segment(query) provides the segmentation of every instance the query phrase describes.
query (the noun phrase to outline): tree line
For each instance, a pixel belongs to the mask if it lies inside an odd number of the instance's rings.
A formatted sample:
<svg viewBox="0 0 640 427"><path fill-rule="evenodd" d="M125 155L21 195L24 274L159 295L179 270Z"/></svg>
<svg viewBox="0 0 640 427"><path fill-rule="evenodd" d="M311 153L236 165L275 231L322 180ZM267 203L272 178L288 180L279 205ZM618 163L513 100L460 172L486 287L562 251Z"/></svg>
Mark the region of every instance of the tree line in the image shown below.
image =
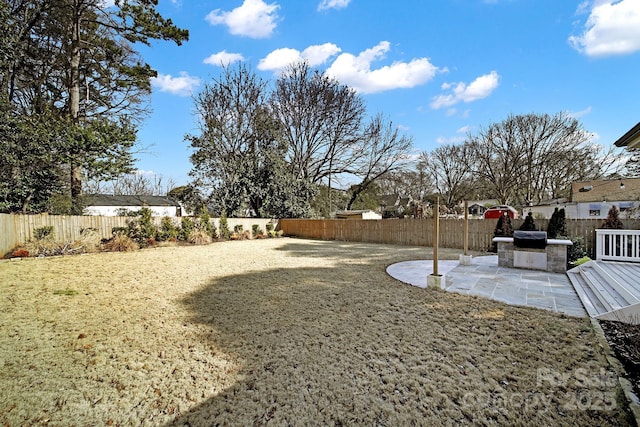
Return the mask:
<svg viewBox="0 0 640 427"><path fill-rule="evenodd" d="M116 0L112 6L101 0L2 0L0 4L0 137L0 212L17 212L68 211L65 213L82 213L81 197L84 180L107 180L134 171L137 127L148 113L148 98L151 92L151 78L158 74L135 51L136 44L149 44L153 39L168 40L180 44L188 39L188 31L177 27L168 19L163 18L155 9L157 2L145 0Z"/></svg>
<svg viewBox="0 0 640 427"><path fill-rule="evenodd" d="M208 208L213 214L289 217L329 216L338 209L379 208L383 194L399 194L423 203L438 198L451 209L462 199L497 199L502 203L520 206L569 195L571 181L593 179L620 173L621 155L596 145L577 119L563 113L513 115L468 134L464 143L441 145L429 152L415 153L412 136L405 134L382 113L368 114L364 98L351 88L304 63L293 64L272 81L265 80L244 63L224 67L193 99L199 123L198 132L184 136L191 149L191 182L168 192L194 209ZM83 191L104 189L107 181L114 192L165 192L170 189L132 173L139 144L136 131L149 112L150 79L157 75L134 48L158 39L182 44L190 35L154 10L156 2L144 0L116 0L112 7L100 0L0 0L0 208L2 212L82 213ZM637 173L632 161L629 170Z"/></svg>

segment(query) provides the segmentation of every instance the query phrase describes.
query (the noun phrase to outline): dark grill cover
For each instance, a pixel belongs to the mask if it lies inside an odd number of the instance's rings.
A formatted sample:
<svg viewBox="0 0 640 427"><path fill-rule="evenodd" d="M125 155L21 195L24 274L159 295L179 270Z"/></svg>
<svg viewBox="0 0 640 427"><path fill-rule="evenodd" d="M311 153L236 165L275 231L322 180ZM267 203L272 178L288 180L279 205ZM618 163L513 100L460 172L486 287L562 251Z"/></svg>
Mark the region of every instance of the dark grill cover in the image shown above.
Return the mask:
<svg viewBox="0 0 640 427"><path fill-rule="evenodd" d="M544 231L527 231L517 230L513 232L513 238L514 246L522 248L533 248L542 249L546 248L547 242L547 233Z"/></svg>

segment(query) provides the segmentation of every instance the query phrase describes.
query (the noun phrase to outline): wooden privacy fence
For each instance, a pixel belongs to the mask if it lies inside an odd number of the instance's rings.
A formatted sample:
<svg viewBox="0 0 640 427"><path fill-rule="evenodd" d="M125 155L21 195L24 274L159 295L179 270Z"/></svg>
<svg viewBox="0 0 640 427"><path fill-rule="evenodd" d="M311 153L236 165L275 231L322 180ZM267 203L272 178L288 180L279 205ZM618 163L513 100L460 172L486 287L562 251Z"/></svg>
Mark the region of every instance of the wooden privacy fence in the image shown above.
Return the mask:
<svg viewBox="0 0 640 427"><path fill-rule="evenodd" d="M279 227L286 235L317 239L422 246L433 246L434 219L340 220L280 219L278 223ZM61 242L70 242L78 239L82 230L86 228L96 229L101 238L111 238L113 227L125 227L133 217L77 216L0 214L0 257L16 246L33 239L35 229L45 226L53 226L55 239ZM469 250L484 251L491 246L496 220L469 219ZM603 219L567 219L567 229L570 237L583 236L588 253L593 254L595 249L595 229L602 225ZM459 219L440 219L440 247L463 249L463 239L464 221ZM230 230L236 225L242 225L244 230L251 230L252 224L258 224L262 230L266 230L266 224L273 220L260 218L229 218L228 223ZM640 229L640 220L622 219L626 229ZM548 220L536 220L536 226L544 231L548 228ZM513 228L518 228L524 220L513 220ZM160 225L162 217L153 217L155 224ZM212 219L216 227L219 228L219 219ZM173 218L174 222L179 225L182 218Z"/></svg>
<svg viewBox="0 0 640 427"><path fill-rule="evenodd" d="M285 235L317 239L406 245L433 246L434 219L396 219L374 220L318 220L296 219L281 219L278 224ZM497 220L469 219L469 231L468 250L485 251L491 247L493 235ZM439 219L439 246L444 247L462 249L464 242L464 220L458 219ZM588 252L592 254L595 247L595 229L601 227L603 219L567 219L567 231L570 237L583 237L585 246ZM640 220L622 220L626 228L633 229L640 229ZM535 220L538 229L544 230L548 229L548 220ZM511 221L515 230L522 224L523 219Z"/></svg>
<svg viewBox="0 0 640 427"><path fill-rule="evenodd" d="M95 229L101 238L111 238L113 227L126 227L128 222L137 218L131 217L107 216L74 216L41 214L37 215L26 215L0 214L0 258L18 245L25 243L33 239L35 229L46 226L53 226L54 240L61 242L72 242L80 238L82 230L89 228ZM244 230L251 230L252 224L258 224L263 231L266 229L266 224L273 220L262 218L228 218L228 225L231 230L237 225L242 225ZM154 217L153 220L156 226L160 225L163 217ZM177 226L182 222L180 217L171 218ZM211 220L219 230L219 218Z"/></svg>

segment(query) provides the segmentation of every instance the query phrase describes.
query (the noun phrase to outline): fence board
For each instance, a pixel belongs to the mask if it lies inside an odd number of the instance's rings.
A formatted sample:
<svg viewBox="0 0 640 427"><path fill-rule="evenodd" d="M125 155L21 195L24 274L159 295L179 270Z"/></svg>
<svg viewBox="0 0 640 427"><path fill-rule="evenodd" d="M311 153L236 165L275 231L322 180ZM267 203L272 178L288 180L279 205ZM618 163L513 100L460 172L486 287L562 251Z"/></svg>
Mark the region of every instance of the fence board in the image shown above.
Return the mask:
<svg viewBox="0 0 640 427"><path fill-rule="evenodd" d="M279 225L286 235L325 240L352 241L361 242L423 246L433 246L434 219L339 220L334 219L320 220L298 219L280 219ZM485 251L491 247L494 229L497 221L491 220L474 219L469 221L468 250ZM588 253L592 254L595 247L595 229L602 225L603 219L566 219L567 232L570 237L583 237L585 247ZM463 249L464 241L464 220L458 219L440 219L439 223L440 231L439 239L441 247ZM623 219L623 223L627 229L640 229L640 219ZM543 231L548 228L548 220L536 220L536 226ZM514 230L522 224L523 219L513 220Z"/></svg>
<svg viewBox="0 0 640 427"><path fill-rule="evenodd" d="M288 235L318 239L423 246L433 246L434 219L339 220L281 219L278 226ZM82 228L95 228L102 239L111 237L113 227L125 227L132 217L123 217L32 215L0 214L0 257L16 246L33 239L33 230L40 227L52 225L56 239L62 242L73 241L79 239ZM484 251L490 248L496 221L492 220L473 219L469 221L469 250ZM603 219L567 219L567 230L570 237L583 236L586 250L592 254L595 247L595 229L602 225ZM440 246L461 249L463 244L463 219L440 219ZM244 218L228 218L229 229L241 224L244 230L251 230L252 224L258 224L264 231L270 219ZM622 219L623 223L627 229L640 229L640 219ZM549 220L536 220L536 226L540 229L547 230ZM513 220L514 228L520 227L523 220ZM159 226L163 217L153 217L154 223ZM174 224L179 225L182 218L173 218ZM216 227L219 228L219 219L212 219Z"/></svg>
<svg viewBox="0 0 640 427"><path fill-rule="evenodd" d="M60 243L72 242L79 239L83 229L91 228L96 230L100 238L111 238L113 227L126 227L133 217L101 216L71 216L42 214L33 215L0 214L0 258L15 247L34 239L34 229L46 226L53 226L54 239ZM264 232L267 224L272 219L258 218L228 218L228 225L231 230L237 225L242 225L243 230L251 231L253 225L257 223ZM153 220L156 226L161 225L162 217L154 217ZM213 217L212 221L217 229L219 229L219 219ZM173 217L174 224L180 225L181 217Z"/></svg>

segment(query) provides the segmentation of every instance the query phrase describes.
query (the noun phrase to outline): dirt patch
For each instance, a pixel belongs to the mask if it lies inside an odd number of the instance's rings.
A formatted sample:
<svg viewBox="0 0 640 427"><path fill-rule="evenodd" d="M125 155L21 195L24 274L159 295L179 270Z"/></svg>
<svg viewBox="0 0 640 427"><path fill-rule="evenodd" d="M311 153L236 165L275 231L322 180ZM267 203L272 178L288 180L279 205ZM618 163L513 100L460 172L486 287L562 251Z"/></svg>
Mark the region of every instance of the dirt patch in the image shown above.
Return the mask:
<svg viewBox="0 0 640 427"><path fill-rule="evenodd" d="M430 258L426 248L292 239L216 243L208 246L147 249L130 253L108 253L0 263L0 424L14 425L356 425L630 425L616 382L607 380L611 374L588 321L536 309L510 306L494 301L404 285L386 275L385 268L394 262ZM458 252L440 251L441 256L457 258Z"/></svg>
<svg viewBox="0 0 640 427"><path fill-rule="evenodd" d="M616 356L623 365L628 376L628 380L633 384L635 395L640 396L640 325L633 325L621 322L611 321L600 321L600 324L610 345Z"/></svg>

